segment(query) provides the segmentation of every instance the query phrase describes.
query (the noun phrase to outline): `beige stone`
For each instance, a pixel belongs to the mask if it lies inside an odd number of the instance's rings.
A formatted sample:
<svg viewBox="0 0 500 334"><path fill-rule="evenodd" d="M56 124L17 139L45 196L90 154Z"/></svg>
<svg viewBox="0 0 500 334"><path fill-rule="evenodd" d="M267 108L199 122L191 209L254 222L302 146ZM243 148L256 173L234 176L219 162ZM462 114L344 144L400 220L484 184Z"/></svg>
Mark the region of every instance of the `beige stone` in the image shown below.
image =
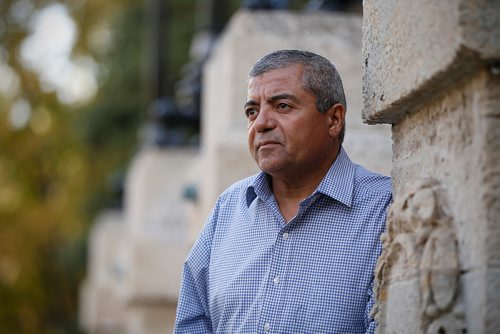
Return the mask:
<svg viewBox="0 0 500 334"><path fill-rule="evenodd" d="M134 159L128 173L126 184L125 205L126 222L132 233L140 235L148 235L153 237L160 236L174 244L181 244L186 241L188 227L186 202L183 196L185 188L191 183L191 170L195 168L198 161L198 153L197 149L175 148L162 149L151 147L143 147Z"/></svg>
<svg viewBox="0 0 500 334"><path fill-rule="evenodd" d="M407 328L411 333L430 332L438 324L451 322L462 323L463 315L455 316L453 311L459 304L459 283L460 269L453 218L449 215L448 200L443 188L435 179L420 179L396 198L390 209L387 222L387 231L383 237L383 250L377 265L375 286L376 304L372 314L381 325L379 331L383 333L396 333L402 328ZM456 327L465 328L463 324Z"/></svg>
<svg viewBox="0 0 500 334"><path fill-rule="evenodd" d="M125 210L126 233L124 237L126 248L120 253L126 272L123 283L117 287L126 311L126 316L122 323L127 333L156 333L172 331L181 277L182 265L190 248L188 220L188 208L184 195L186 189L192 182L191 178L197 162L197 149L173 148L161 149L153 147L144 147L137 154L130 168L126 183Z"/></svg>
<svg viewBox="0 0 500 334"><path fill-rule="evenodd" d="M498 197L500 186L498 176L498 162L499 134L494 128L499 122L492 111L499 98L494 96L499 87L494 84L499 80L484 70L466 84L462 84L434 103L424 108L418 113L406 117L403 122L394 127L394 163L393 182L396 193L400 193L408 183L418 177L435 177L445 184L451 197L450 209L457 222L461 259L464 270L488 264L497 266L500 258L499 250L500 246L499 229L496 217L500 216Z"/></svg>
<svg viewBox="0 0 500 334"><path fill-rule="evenodd" d="M90 234L89 243L89 259L86 278L80 290L80 299L79 316L82 327L91 333L112 333L123 332L124 328L125 304L119 289L124 283L127 270L121 256L125 248L124 241L125 226L122 211L105 211L98 216Z"/></svg>
<svg viewBox="0 0 500 334"><path fill-rule="evenodd" d="M364 106L363 117L370 123L393 122L393 171L394 207L390 210L398 212L399 224L393 217L388 220L388 234L384 239L384 253L376 271L387 279L381 287L378 311L382 314L387 311L385 304L394 304L394 311L408 304L381 292L396 290L401 297L414 291L390 280L401 262L391 262L391 259L407 258L406 250L397 243L399 236L391 237L391 224L402 235L412 235L432 213L431 196L423 194L418 201L418 209L413 214L401 204L414 184L423 178L431 178L440 184L440 192L448 203L435 205L452 223L448 229L433 225L417 233L415 244L421 239L426 241L420 260L420 292L422 308L409 310L411 318L417 312L423 312L421 332L461 333L464 329L471 333L490 333L498 330L500 315L499 295L500 243L500 169L500 135L499 128L500 92L500 1L455 0L451 1L387 1L381 2L365 0L363 31L364 76L363 81ZM381 317L380 333L390 333L390 328L398 328L403 321L389 316Z"/></svg>
<svg viewBox="0 0 500 334"><path fill-rule="evenodd" d="M363 91L364 103L363 118L370 123L397 123L407 114L445 93L450 85L465 80L483 64L500 57L500 30L497 25L500 20L500 2L495 0L455 0L443 1L423 0L419 1L405 0L390 0L386 1L364 0L363 51L364 75Z"/></svg>
<svg viewBox="0 0 500 334"><path fill-rule="evenodd" d="M500 319L498 315L498 310L500 310L500 300L498 297L498 291L500 291L500 269L495 268L485 270L481 269L467 272L462 277L464 289L465 306L469 332L474 333L493 333L497 332L500 325Z"/></svg>
<svg viewBox="0 0 500 334"><path fill-rule="evenodd" d="M171 244L168 239L136 236L129 239L127 253L127 266L129 269L122 292L128 303L150 303L154 304L169 303L176 303L180 286L180 282L182 271L182 266L189 249L189 244Z"/></svg>
<svg viewBox="0 0 500 334"><path fill-rule="evenodd" d="M490 333L492 328L488 324L496 324L500 314L500 308L497 302L498 295L494 290L498 281L499 254L500 244L498 218L500 214L498 205L500 192L498 166L499 139L497 109L498 103L499 78L491 73L487 67L464 83L453 87L440 99L423 107L419 112L407 116L393 128L394 156L393 183L396 200L408 189L408 185L423 177L430 177L440 180L449 200L448 214L453 217L458 249L458 260L461 269L467 279L462 281L464 285L461 289L474 296L466 298L465 310L468 330L475 333ZM486 271L492 274L483 277L472 273ZM449 285L444 278L443 288L437 290L446 294L445 287ZM439 265L442 269L446 269L443 265Z"/></svg>
<svg viewBox="0 0 500 334"><path fill-rule="evenodd" d="M148 304L144 305L131 305L127 310L126 315L126 319L124 322L125 331L119 333L132 334L156 334L173 333L176 309L176 304L175 304L155 305Z"/></svg>

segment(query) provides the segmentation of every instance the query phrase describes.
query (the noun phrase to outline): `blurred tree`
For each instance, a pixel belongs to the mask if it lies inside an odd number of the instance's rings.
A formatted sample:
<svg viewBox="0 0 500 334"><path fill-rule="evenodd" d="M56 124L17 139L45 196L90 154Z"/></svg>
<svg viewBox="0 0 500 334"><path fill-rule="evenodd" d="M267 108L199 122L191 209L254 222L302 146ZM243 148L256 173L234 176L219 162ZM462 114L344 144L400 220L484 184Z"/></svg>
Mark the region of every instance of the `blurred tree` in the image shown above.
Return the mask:
<svg viewBox="0 0 500 334"><path fill-rule="evenodd" d="M86 235L95 213L107 206L117 206L116 196L121 190L120 180L138 145L137 132L145 119L150 97L145 90L144 68L147 64L144 49L146 41L144 0L86 0L68 1L2 0L0 6L0 333L78 333L77 317L78 297L77 290L85 269ZM182 67L188 61L191 38L195 29L202 28L207 19L197 8L203 8L204 0L168 0L166 4L166 18L164 22L166 50L165 55L166 72L164 96L174 96L176 84L182 76ZM73 75L80 75L60 86L49 83L54 74L34 60L33 39L40 12L55 3L60 5L52 9L69 16L64 30L55 22L50 22L48 34L38 45L39 56L50 61L66 55L70 61ZM54 54L47 53L60 36L69 38L70 49ZM238 0L225 0L226 12L217 13L225 22L242 2ZM75 94L82 93L81 82L86 82L86 99L78 100ZM65 73L60 67L54 75L63 77ZM307 1L292 1L296 8ZM70 31L73 26L75 34L72 38Z"/></svg>

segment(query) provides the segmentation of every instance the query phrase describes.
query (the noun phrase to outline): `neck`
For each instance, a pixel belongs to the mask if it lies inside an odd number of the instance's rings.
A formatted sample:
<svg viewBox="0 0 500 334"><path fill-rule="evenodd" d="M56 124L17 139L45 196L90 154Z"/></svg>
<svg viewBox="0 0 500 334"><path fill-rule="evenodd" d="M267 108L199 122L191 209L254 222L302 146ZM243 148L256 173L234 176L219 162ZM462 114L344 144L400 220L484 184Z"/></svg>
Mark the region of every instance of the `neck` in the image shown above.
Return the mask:
<svg viewBox="0 0 500 334"><path fill-rule="evenodd" d="M327 160L322 164L314 166L316 168L307 169L287 175L272 175L272 189L282 215L286 222L290 221L296 214L298 210L298 206L300 202L312 194L317 188L325 176L340 151L340 148L332 159Z"/></svg>

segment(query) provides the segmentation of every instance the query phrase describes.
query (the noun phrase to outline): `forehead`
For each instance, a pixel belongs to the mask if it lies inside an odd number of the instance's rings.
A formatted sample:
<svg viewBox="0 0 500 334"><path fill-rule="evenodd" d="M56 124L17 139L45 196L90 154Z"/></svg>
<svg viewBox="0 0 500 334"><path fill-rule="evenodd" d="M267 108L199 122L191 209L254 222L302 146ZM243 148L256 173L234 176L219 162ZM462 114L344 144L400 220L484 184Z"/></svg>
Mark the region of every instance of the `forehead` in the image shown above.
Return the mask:
<svg viewBox="0 0 500 334"><path fill-rule="evenodd" d="M271 90L281 90L298 88L302 88L302 75L303 69L301 64L293 64L282 68L270 70L254 77L251 77L248 82L248 93L259 93L260 89Z"/></svg>

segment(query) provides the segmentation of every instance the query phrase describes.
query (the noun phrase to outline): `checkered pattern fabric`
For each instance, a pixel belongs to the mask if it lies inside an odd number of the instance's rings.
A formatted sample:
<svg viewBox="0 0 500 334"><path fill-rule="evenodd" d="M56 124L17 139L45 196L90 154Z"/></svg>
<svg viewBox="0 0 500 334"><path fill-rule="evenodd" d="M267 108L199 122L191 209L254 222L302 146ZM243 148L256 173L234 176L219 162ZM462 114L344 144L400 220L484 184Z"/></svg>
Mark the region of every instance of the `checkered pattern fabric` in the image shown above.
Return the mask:
<svg viewBox="0 0 500 334"><path fill-rule="evenodd" d="M391 185L390 178L375 174L351 162L343 149L315 192L301 202L296 216L287 225L281 215L276 200L269 186L268 175L261 173L234 184L220 196L206 224L185 263L176 320L175 333L374 333L376 323L368 316L372 303L372 283L375 264L381 250L380 235L384 230L387 208L391 200Z"/></svg>

